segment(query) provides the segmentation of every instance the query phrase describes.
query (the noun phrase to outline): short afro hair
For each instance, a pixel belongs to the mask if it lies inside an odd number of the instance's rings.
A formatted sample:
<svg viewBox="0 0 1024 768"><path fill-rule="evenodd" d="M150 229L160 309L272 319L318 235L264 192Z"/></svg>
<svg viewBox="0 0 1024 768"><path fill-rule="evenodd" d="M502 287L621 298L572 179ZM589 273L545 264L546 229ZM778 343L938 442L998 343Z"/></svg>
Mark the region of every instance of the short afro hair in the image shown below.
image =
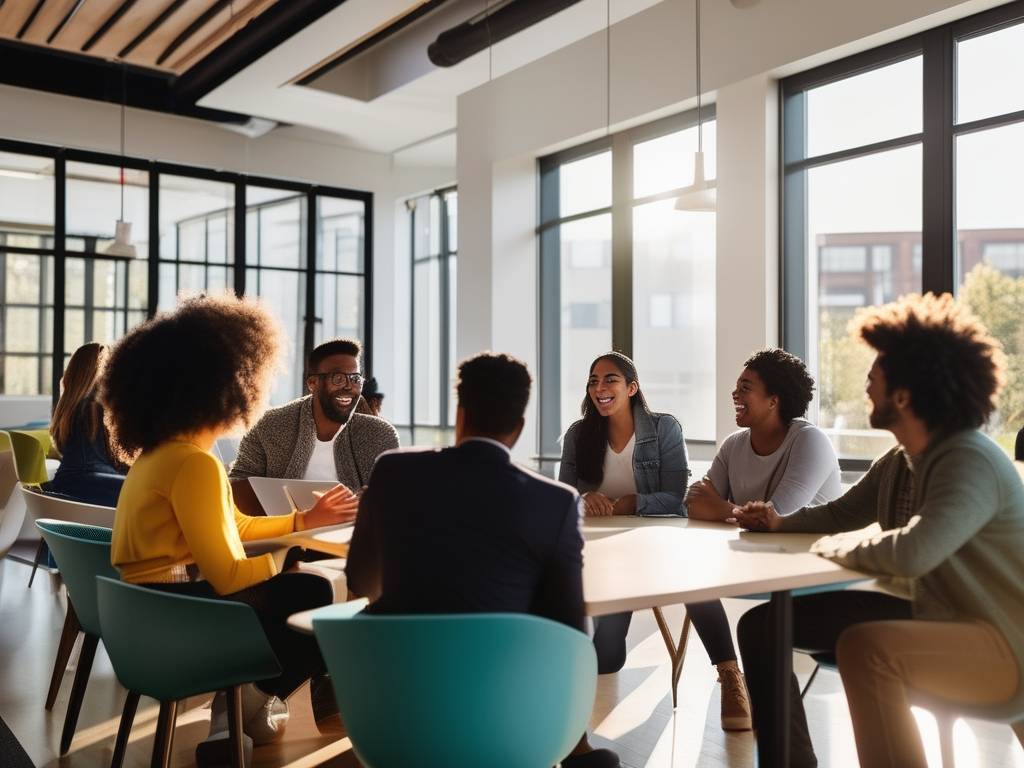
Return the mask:
<svg viewBox="0 0 1024 768"><path fill-rule="evenodd" d="M886 377L887 394L900 387L909 391L912 411L931 430L952 431L982 426L997 407L998 394L1005 382L1005 357L999 342L993 338L979 320L949 294L936 295L929 293L924 295L912 294L884 306L860 310L852 322L853 330L879 354L879 364Z"/></svg>
<svg viewBox="0 0 1024 768"><path fill-rule="evenodd" d="M482 353L463 361L458 365L459 376L456 388L459 406L463 408L466 427L475 434L496 436L509 434L517 428L523 416L529 399L532 380L525 363L506 354Z"/></svg>
<svg viewBox="0 0 1024 768"><path fill-rule="evenodd" d="M175 311L161 314L133 329L114 346L99 385L101 399L115 426L117 441L128 454L149 450L177 436L242 421L248 427L262 406L271 374L276 370L281 336L275 320L257 302L228 295L188 298Z"/></svg>
<svg viewBox="0 0 1024 768"><path fill-rule="evenodd" d="M340 354L352 356L359 360L362 352L362 347L360 342L354 339L342 338L336 338L322 343L315 347L309 355L307 363L307 376L317 373L320 365L327 357Z"/></svg>
<svg viewBox="0 0 1024 768"><path fill-rule="evenodd" d="M788 425L796 418L804 416L813 397L815 382L808 372L805 364L800 358L782 349L772 348L757 351L745 361L744 366L758 374L762 381L768 394L779 398L779 414L782 422Z"/></svg>

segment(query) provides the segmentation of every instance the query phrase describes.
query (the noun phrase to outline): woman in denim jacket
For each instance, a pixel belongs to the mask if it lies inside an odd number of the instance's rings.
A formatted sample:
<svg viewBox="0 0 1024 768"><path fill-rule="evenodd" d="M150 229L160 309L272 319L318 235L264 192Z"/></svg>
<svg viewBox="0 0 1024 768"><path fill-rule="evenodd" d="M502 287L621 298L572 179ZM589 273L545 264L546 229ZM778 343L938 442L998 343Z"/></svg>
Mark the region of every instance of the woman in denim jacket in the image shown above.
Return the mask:
<svg viewBox="0 0 1024 768"><path fill-rule="evenodd" d="M571 425L564 435L559 480L581 491L586 516L624 515L663 516L684 516L683 495L688 479L687 457L681 426L672 415L653 413L644 398L633 362L621 353L609 352L593 361L581 410L583 418ZM719 674L722 685L722 728L729 730L746 730L751 728L747 692L736 662L737 658L723 606L718 600L686 605L693 624ZM624 666L626 654L625 640L632 614L628 612L594 619L594 640L600 673L616 672Z"/></svg>

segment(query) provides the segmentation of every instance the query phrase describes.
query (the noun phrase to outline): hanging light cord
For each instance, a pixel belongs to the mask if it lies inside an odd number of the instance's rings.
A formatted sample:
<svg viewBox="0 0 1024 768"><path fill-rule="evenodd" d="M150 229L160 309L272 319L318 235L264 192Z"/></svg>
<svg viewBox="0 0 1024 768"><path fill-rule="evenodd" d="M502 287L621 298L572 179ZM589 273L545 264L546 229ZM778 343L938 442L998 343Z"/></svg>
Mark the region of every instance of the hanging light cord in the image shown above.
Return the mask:
<svg viewBox="0 0 1024 768"><path fill-rule="evenodd" d="M695 32L696 44L696 79L697 101L698 139L698 152L702 152L702 134L701 111L701 31L700 14L701 0L695 0L696 4L696 28Z"/></svg>
<svg viewBox="0 0 1024 768"><path fill-rule="evenodd" d="M120 187L120 221L124 222L124 196L125 174L124 162L125 156L126 113L126 68L122 63L122 90L121 113L121 134L120 138L121 150Z"/></svg>

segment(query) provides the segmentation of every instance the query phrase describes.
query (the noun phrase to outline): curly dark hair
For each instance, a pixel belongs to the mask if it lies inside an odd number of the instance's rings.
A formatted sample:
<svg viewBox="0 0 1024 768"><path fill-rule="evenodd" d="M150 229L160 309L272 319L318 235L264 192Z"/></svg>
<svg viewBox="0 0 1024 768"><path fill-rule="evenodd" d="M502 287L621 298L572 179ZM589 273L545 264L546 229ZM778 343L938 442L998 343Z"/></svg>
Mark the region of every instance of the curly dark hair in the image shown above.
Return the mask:
<svg viewBox="0 0 1024 768"><path fill-rule="evenodd" d="M997 406L998 394L1005 382L1005 357L1000 343L992 337L982 323L949 294L937 294L909 295L884 306L859 310L851 324L853 330L879 354L879 364L886 377L887 394L900 387L910 391L910 409L931 430L952 431L983 426Z"/></svg>
<svg viewBox="0 0 1024 768"><path fill-rule="evenodd" d="M250 300L225 295L195 297L184 301L175 311L160 315L132 330L114 346L99 384L100 396L115 426L118 443L129 453L148 450L174 437L204 429L243 422L247 427L257 416L279 357L280 335L277 323L260 305Z"/></svg>
<svg viewBox="0 0 1024 768"><path fill-rule="evenodd" d="M456 387L459 407L463 408L466 427L475 434L490 436L504 436L514 431L523 417L529 398L532 381L526 365L522 361L505 354L495 354L484 352L463 361L458 366L459 377Z"/></svg>
<svg viewBox="0 0 1024 768"><path fill-rule="evenodd" d="M362 352L362 347L360 342L354 339L336 338L324 342L317 346L311 351L307 363L307 374L317 373L321 363L328 357L340 354L352 356L359 360Z"/></svg>
<svg viewBox="0 0 1024 768"><path fill-rule="evenodd" d="M779 415L783 423L789 425L793 419L804 416L813 397L815 382L808 372L805 363L798 357L782 349L770 348L757 351L745 361L744 367L756 372L764 384L767 393L779 398Z"/></svg>

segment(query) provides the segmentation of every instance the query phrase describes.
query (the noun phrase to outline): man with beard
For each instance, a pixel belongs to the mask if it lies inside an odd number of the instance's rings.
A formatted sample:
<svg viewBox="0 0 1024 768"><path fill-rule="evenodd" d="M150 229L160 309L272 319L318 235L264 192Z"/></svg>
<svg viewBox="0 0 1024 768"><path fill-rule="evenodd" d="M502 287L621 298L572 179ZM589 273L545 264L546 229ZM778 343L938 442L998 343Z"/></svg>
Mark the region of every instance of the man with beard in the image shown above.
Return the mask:
<svg viewBox="0 0 1024 768"><path fill-rule="evenodd" d="M998 342L948 294L938 297L930 294L863 311L856 320L861 338L877 353L867 380L871 427L890 431L899 444L876 461L863 478L840 498L781 518L769 504L755 501L734 510L735 522L750 530L826 533L810 550L843 566L878 576L886 591L852 590L794 597L792 643L798 648L835 654L844 684L861 766L926 767L921 737L910 708L910 692L920 691L946 701L984 704L1024 704L1024 689L1018 685L1024 646L1024 486L1007 454L979 429L995 410L1005 364ZM771 764L774 735L769 723L774 699L774 610L766 603L743 615L737 632L752 703L754 728L763 767ZM800 768L817 765L795 676L791 678L790 765Z"/></svg>
<svg viewBox="0 0 1024 768"><path fill-rule="evenodd" d="M335 339L321 344L312 351L308 361L306 383L309 394L277 408L269 409L241 441L237 455L229 474L236 497L240 503L252 496L246 479L250 476L318 480L337 480L352 492L351 502L353 510L358 506L358 495L367 481L376 458L383 452L399 446L398 433L387 421L358 411L363 380L360 368L361 346L357 340Z"/></svg>

